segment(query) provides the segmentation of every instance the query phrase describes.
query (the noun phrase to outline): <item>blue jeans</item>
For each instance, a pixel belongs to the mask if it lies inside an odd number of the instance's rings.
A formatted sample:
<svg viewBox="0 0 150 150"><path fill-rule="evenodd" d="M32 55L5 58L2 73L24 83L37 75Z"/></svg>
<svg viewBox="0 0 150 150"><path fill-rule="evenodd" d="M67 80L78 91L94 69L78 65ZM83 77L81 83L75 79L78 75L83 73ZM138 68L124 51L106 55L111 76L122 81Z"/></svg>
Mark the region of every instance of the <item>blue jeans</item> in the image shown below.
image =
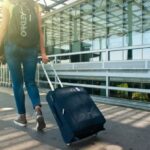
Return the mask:
<svg viewBox="0 0 150 150"><path fill-rule="evenodd" d="M19 47L15 44L10 42L6 42L5 45L5 55L8 66L10 71L13 87L14 94L17 108L19 114L24 114L26 113L25 104L25 96L23 87L23 83L25 82L26 88L27 90L33 106L34 109L36 107L34 106L40 105L40 99L39 92L37 86L35 82L35 76L37 63L38 49L36 48L21 48Z"/></svg>

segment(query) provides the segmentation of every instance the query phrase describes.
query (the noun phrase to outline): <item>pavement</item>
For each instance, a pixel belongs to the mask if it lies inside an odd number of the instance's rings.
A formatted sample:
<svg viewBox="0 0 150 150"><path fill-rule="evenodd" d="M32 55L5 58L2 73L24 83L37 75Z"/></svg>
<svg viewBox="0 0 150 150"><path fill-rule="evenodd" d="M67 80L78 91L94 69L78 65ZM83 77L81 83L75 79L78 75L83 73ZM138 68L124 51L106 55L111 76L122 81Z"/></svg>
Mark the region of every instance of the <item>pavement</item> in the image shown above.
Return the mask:
<svg viewBox="0 0 150 150"><path fill-rule="evenodd" d="M97 136L94 136L83 140L70 146L65 145L61 136L60 132L47 103L45 97L46 91L40 90L42 105L43 113L45 117L45 120L47 124L47 128L42 132L38 132L34 130L35 124L35 119L34 112L32 108L30 100L26 93L26 105L27 111L28 127L19 127L14 125L13 121L16 117L16 111L14 99L12 90L9 88L4 88L0 87L0 150L150 150L150 111L146 111L142 110L118 106L101 103L96 103L97 105L104 115L107 121L105 125L106 130L99 132Z"/></svg>

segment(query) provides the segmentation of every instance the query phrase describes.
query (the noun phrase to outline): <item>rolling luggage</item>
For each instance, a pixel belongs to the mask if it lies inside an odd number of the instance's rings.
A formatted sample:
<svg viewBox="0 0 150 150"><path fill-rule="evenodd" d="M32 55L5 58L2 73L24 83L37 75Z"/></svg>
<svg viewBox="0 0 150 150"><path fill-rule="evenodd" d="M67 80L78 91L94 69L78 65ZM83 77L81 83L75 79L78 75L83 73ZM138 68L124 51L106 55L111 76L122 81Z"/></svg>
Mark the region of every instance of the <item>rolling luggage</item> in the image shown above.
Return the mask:
<svg viewBox="0 0 150 150"><path fill-rule="evenodd" d="M63 139L66 144L71 144L71 143L82 139L87 137L98 133L99 131L104 130L104 124L106 121L103 115L99 110L89 95L84 88L80 87L63 87L63 86L55 70L51 64L51 68L54 72L57 79L60 84L61 88L56 88L55 90L52 84L44 67L44 64L41 62L42 67L45 74L47 78L49 84L51 88L51 91L49 91L46 97L48 103L61 132Z"/></svg>

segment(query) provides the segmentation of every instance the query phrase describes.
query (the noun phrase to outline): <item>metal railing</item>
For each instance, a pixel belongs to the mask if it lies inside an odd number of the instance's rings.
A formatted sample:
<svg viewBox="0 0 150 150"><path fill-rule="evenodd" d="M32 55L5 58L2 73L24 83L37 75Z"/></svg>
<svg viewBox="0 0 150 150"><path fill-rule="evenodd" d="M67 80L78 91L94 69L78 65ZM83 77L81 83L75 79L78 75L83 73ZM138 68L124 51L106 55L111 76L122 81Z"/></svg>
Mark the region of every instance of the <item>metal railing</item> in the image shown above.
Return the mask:
<svg viewBox="0 0 150 150"><path fill-rule="evenodd" d="M7 64L4 64L0 63L0 84L1 86L10 87L11 85L11 81L10 72L9 72Z"/></svg>
<svg viewBox="0 0 150 150"><path fill-rule="evenodd" d="M47 57L54 58L55 62L56 63L57 63L56 61L58 57L67 56L79 55L88 54L92 54L101 52L105 52L106 53L105 56L106 59L103 61L110 61L109 58L109 52L122 51L122 52L127 50L142 49L150 48L150 45L139 45L135 46L121 47L115 48L111 48L98 50L84 51L77 52L73 52L61 54L58 54L50 55ZM142 55L141 57L141 61L143 59ZM123 58L122 61L124 61Z"/></svg>
<svg viewBox="0 0 150 150"><path fill-rule="evenodd" d="M136 78L140 80L140 78L146 78L146 80L150 80L150 60L143 60L145 59L136 60L138 62L144 62L144 67L142 68L130 67L124 68L120 67L119 70L121 70L121 74L119 73L118 72L118 68L114 66L113 68L106 67L105 64L117 62L121 64L128 62L129 63L128 67L132 62L136 62L134 60L110 61L109 58L109 52L116 51L122 51L134 49L141 49L150 48L150 45L142 45L140 46L134 46L120 48L104 49L100 50L86 51L70 53L59 54L51 55L47 55L50 59L50 63L53 63L56 68L58 75L62 76L69 76L74 78L77 74L77 78L80 78L80 75L84 78L88 80L89 75L90 76L97 77L104 77L105 79L105 85L99 85L83 84L75 83L63 82L64 85L69 86L69 85L74 86L81 86L89 88L100 89L104 89L106 92L106 97L109 97L109 91L111 90L124 91L133 92L150 93L150 89L146 89L118 87L110 86L110 77L115 77L122 76L122 80L123 82L124 78L129 77ZM102 61L98 61L94 63L99 65L101 63L102 64L102 68L94 68L93 71L91 67L88 71L88 68L93 63L91 62L80 62L70 63L72 62L68 61L65 63L61 63L61 62L60 58L64 56L70 57L74 55L81 55L98 53L99 52L105 52L106 54L106 59ZM4 65L0 64L0 85L3 86L11 86L11 79L10 74L8 70L7 64ZM39 86L41 82L42 83L47 83L46 81L42 81L40 78L41 74L43 74L41 69L40 64L38 64L37 71L36 80ZM86 69L82 68L79 69L77 68L84 64L86 64ZM69 65L71 69L65 69L65 65ZM50 71L49 75L54 77L55 78L53 73ZM57 85L58 83L56 79L53 83L53 84ZM45 64L47 70L50 70L50 69L47 63L46 66ZM135 69L136 71L137 72L133 73ZM113 71L113 74L111 74L111 71ZM143 71L141 74L141 70ZM125 72L128 71L129 69L129 72ZM125 75L122 74L126 73L125 74ZM60 69L57 68L62 68Z"/></svg>
<svg viewBox="0 0 150 150"><path fill-rule="evenodd" d="M78 78L80 75L85 78L91 77L93 74L93 77L100 76L105 78L106 85L95 85L87 84L69 83L64 82L63 84L67 86L81 86L89 88L104 89L106 90L106 97L109 97L109 91L111 90L120 91L135 92L146 93L150 93L149 89L138 88L134 88L116 87L110 86L110 77L122 77L122 82L126 77L139 79L139 83L141 78L145 78L146 80L150 80L150 59L148 60L141 59L139 60L131 60L111 61L109 59L109 52L116 51L124 51L134 49L141 49L150 48L150 45L143 45L139 46L131 46L127 47L119 48L106 49L89 51L79 52L70 53L60 54L51 55L49 56L53 62L56 69L59 75L66 76L71 75L69 76L75 77L77 74ZM96 65L96 62L99 66L101 62L102 67L100 68L95 69L95 66L93 70L90 66L94 67L93 66L92 62L78 62L72 63L68 61L67 63L61 63L60 58L64 56L68 56L69 57L74 55L91 54L97 53L99 52L106 52L106 59L103 61L95 62ZM113 64L114 62L114 67L116 62L117 66L112 68L108 66L108 64ZM80 67L80 66L84 64L85 65L86 63L86 68ZM117 67L120 65L126 65L123 67ZM120 70L123 72L119 73L118 74L118 70ZM56 80L53 84L58 84ZM52 75L54 73L50 72L51 76ZM47 65L46 64L48 70L50 71L50 67L49 70ZM139 64L143 64L141 66L141 68ZM111 70L112 71L114 72L112 74ZM137 64L137 66L133 65ZM67 69L65 68L67 65ZM108 67L106 67L107 64ZM85 70L84 71L84 72L81 71ZM89 70L87 69L90 68Z"/></svg>

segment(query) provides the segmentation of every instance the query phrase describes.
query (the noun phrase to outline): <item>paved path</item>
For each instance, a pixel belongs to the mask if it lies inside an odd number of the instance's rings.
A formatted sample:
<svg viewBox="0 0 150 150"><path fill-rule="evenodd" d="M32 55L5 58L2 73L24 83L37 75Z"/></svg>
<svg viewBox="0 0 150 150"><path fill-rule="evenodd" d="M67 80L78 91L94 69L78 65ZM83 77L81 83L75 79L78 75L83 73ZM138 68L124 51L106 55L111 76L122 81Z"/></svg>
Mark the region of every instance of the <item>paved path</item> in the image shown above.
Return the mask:
<svg viewBox="0 0 150 150"><path fill-rule="evenodd" d="M45 94L41 92L41 97L43 105L43 111L47 125L47 127L45 131L41 133L34 130L35 122L34 113L32 109L31 104L27 95L26 96L27 116L28 122L28 126L25 128L18 127L13 124L13 119L15 119L16 115L13 95L11 90L9 89L0 88L0 150L150 150L150 112L141 110L122 107L103 104L99 103L97 104L107 119L107 123L105 125L106 130L99 133L97 137L93 137L85 140L81 142L75 144L68 148L64 143L62 139L58 128L50 110L45 100Z"/></svg>

